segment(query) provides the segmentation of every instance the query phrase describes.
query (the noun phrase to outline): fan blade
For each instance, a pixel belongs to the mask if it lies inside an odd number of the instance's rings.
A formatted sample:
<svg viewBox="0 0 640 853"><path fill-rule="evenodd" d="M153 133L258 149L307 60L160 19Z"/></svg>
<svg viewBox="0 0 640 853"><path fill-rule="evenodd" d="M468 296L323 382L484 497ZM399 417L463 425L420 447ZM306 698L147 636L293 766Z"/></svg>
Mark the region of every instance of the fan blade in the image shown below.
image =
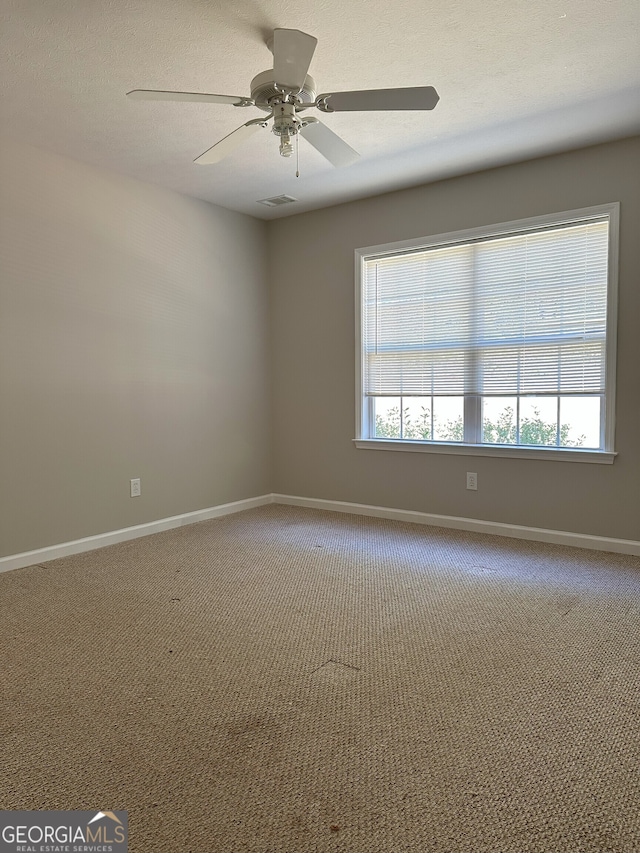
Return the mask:
<svg viewBox="0 0 640 853"><path fill-rule="evenodd" d="M274 67L275 82L282 86L299 92L302 88L317 44L317 39L298 30L288 29L275 29L273 41Z"/></svg>
<svg viewBox="0 0 640 853"><path fill-rule="evenodd" d="M435 88L429 86L406 88L354 91L325 94L318 97L317 101L319 109L326 112L347 111L427 110L433 109L439 101L439 96Z"/></svg>
<svg viewBox="0 0 640 853"><path fill-rule="evenodd" d="M128 97L135 100L154 101L178 101L231 104L242 106L248 106L253 105L252 99L239 96L221 95L216 94L200 93L180 92L156 90L133 90L127 93Z"/></svg>
<svg viewBox="0 0 640 853"><path fill-rule="evenodd" d="M232 153L240 144L250 137L261 128L266 126L266 122L253 120L253 121L241 126L229 134L197 158L194 162L201 165L206 165L215 164Z"/></svg>
<svg viewBox="0 0 640 853"><path fill-rule="evenodd" d="M308 118L306 126L301 129L300 133L311 145L333 165L337 167L344 166L354 163L361 156L326 125L314 118Z"/></svg>

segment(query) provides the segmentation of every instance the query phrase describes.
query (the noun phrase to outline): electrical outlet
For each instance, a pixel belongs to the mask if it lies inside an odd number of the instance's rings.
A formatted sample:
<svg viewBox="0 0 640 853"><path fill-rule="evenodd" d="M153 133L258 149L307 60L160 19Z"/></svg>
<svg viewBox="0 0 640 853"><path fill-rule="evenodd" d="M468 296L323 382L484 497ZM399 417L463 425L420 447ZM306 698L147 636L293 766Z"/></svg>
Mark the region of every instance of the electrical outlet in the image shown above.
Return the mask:
<svg viewBox="0 0 640 853"><path fill-rule="evenodd" d="M466 477L466 488L469 490L478 490L478 482L477 473L473 472L467 472Z"/></svg>
<svg viewBox="0 0 640 853"><path fill-rule="evenodd" d="M141 496L141 482L140 478L135 478L130 480L130 496L132 497Z"/></svg>

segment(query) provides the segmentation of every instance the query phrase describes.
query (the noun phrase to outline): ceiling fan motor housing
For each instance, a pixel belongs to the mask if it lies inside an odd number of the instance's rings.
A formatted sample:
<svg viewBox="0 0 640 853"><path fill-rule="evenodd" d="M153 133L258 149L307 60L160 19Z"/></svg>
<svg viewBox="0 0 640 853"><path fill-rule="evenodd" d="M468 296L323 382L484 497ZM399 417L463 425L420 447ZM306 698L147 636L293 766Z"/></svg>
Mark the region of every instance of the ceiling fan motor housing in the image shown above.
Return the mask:
<svg viewBox="0 0 640 853"><path fill-rule="evenodd" d="M257 107L267 112L271 112L273 108L271 101L282 98L286 87L278 86L273 69L258 74L251 82L251 96ZM316 83L311 76L307 74L302 89L298 92L290 95L292 103L301 106L314 104L316 99Z"/></svg>

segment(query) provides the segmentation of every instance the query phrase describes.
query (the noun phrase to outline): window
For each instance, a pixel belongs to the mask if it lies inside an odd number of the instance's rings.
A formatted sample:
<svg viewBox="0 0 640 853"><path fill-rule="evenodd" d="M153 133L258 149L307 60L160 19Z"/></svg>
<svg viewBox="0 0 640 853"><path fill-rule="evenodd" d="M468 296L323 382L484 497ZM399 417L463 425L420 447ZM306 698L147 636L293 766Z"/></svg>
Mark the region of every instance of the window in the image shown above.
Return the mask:
<svg viewBox="0 0 640 853"><path fill-rule="evenodd" d="M501 455L541 456L613 462L617 228L618 204L594 208L358 251L359 360L358 369L358 446Z"/></svg>

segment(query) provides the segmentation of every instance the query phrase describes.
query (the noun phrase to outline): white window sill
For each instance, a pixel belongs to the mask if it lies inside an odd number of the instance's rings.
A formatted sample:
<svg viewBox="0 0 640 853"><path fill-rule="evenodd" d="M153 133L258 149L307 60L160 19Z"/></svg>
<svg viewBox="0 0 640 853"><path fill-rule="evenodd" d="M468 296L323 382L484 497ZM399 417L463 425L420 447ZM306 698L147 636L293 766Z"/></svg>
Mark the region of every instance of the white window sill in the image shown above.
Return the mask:
<svg viewBox="0 0 640 853"><path fill-rule="evenodd" d="M613 452L565 448L509 446L501 445L477 445L458 443L442 443L407 440L369 439L353 439L355 446L360 449L431 453L471 456L485 456L494 457L605 464L613 464L617 454Z"/></svg>

